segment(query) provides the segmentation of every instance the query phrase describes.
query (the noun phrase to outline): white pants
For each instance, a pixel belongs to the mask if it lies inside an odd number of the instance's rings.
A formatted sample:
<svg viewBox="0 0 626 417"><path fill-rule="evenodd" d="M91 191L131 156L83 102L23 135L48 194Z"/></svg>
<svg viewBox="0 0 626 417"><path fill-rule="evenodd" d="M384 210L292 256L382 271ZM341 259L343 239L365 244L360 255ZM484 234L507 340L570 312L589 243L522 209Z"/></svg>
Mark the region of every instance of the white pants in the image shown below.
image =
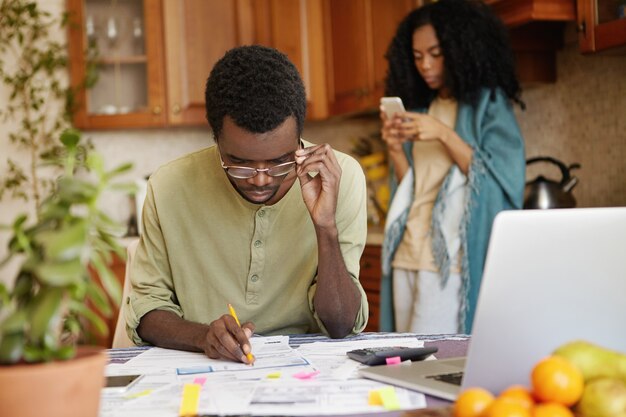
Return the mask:
<svg viewBox="0 0 626 417"><path fill-rule="evenodd" d="M423 334L444 334L457 333L459 329L458 315L459 317L461 279L460 274L451 274L445 287L441 288L441 278L438 273L429 271L414 271L396 268L393 271L393 295L396 331Z"/></svg>

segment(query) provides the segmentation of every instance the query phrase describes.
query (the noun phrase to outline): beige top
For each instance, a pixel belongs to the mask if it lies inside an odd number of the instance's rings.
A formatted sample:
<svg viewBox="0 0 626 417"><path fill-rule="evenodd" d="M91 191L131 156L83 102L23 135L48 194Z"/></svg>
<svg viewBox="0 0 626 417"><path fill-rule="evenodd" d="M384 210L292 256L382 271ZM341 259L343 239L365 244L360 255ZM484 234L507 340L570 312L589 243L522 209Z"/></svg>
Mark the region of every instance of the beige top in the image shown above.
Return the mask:
<svg viewBox="0 0 626 417"><path fill-rule="evenodd" d="M132 264L131 276L132 288L130 297L125 300L125 315L130 338L138 345L142 342L135 330L142 316L154 309L168 310L192 322L209 323L228 312L227 303L233 303L241 322L253 321L259 334L288 334L326 331L314 310L313 303L316 287L318 256L316 235L310 215L303 201L298 179L280 201L271 206L253 204L243 199L232 186L220 164L216 146L187 155L167 164L154 173L149 181L142 219L143 233ZM346 266L361 294L362 302L353 327L354 334L363 330L368 319L368 306L366 296L358 280L360 257L364 248L367 230L365 177L358 162L346 154L335 152L342 170L336 218L340 245Z"/></svg>
<svg viewBox="0 0 626 417"><path fill-rule="evenodd" d="M428 140L426 141L415 141L413 145L414 199L410 209L403 238L397 250L392 264L393 268L400 268L410 270L425 270L439 272L433 256L431 238L431 227L432 211L440 188L453 163L453 161L444 145L438 140ZM437 119L450 128L454 129L456 123L457 109L457 100L436 98L430 105L428 114ZM450 272L460 272L459 265L453 265Z"/></svg>

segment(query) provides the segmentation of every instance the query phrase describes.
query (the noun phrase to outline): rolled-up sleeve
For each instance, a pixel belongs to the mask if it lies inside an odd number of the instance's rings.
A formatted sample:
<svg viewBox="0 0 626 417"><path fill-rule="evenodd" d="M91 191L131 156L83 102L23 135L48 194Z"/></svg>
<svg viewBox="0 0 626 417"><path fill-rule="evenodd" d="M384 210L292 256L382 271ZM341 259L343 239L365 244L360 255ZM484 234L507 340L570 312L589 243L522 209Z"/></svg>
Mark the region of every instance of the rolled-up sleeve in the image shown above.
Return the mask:
<svg viewBox="0 0 626 417"><path fill-rule="evenodd" d="M174 289L165 242L159 220L159 215L155 201L154 191L149 181L142 216L142 235L131 265L131 289L129 297L124 307L125 309L126 328L129 338L137 345L145 344L138 334L136 330L142 317L149 312L156 309L170 311L183 318L183 312L177 301Z"/></svg>

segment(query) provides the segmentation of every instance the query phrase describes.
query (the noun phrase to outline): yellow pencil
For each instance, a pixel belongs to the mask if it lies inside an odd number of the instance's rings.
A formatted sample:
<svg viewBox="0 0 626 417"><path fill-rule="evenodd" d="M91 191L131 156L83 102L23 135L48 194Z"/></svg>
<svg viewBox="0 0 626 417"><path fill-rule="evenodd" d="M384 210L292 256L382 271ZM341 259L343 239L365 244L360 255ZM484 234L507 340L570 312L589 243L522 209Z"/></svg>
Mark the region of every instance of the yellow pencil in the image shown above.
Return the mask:
<svg viewBox="0 0 626 417"><path fill-rule="evenodd" d="M236 313L232 305L229 302L228 307L229 311L231 315L235 320L238 326L241 327L241 325L238 318ZM246 355L246 356L251 365L254 361L254 357L251 352Z"/></svg>

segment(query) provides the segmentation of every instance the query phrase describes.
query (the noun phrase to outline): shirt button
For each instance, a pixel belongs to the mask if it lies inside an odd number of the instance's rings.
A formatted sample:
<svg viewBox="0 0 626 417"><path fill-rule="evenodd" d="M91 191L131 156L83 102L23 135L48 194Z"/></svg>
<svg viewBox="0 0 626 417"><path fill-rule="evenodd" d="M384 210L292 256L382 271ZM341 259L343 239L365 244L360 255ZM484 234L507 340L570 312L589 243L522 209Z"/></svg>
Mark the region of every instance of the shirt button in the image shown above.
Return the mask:
<svg viewBox="0 0 626 417"><path fill-rule="evenodd" d="M259 278L257 275L252 275L251 277L251 281L253 282L257 282Z"/></svg>
<svg viewBox="0 0 626 417"><path fill-rule="evenodd" d="M258 213L259 218L260 217L263 217L265 214L264 210L260 210Z"/></svg>
<svg viewBox="0 0 626 417"><path fill-rule="evenodd" d="M257 240L254 242L254 246L257 248L259 248L262 244L263 243L259 240Z"/></svg>

